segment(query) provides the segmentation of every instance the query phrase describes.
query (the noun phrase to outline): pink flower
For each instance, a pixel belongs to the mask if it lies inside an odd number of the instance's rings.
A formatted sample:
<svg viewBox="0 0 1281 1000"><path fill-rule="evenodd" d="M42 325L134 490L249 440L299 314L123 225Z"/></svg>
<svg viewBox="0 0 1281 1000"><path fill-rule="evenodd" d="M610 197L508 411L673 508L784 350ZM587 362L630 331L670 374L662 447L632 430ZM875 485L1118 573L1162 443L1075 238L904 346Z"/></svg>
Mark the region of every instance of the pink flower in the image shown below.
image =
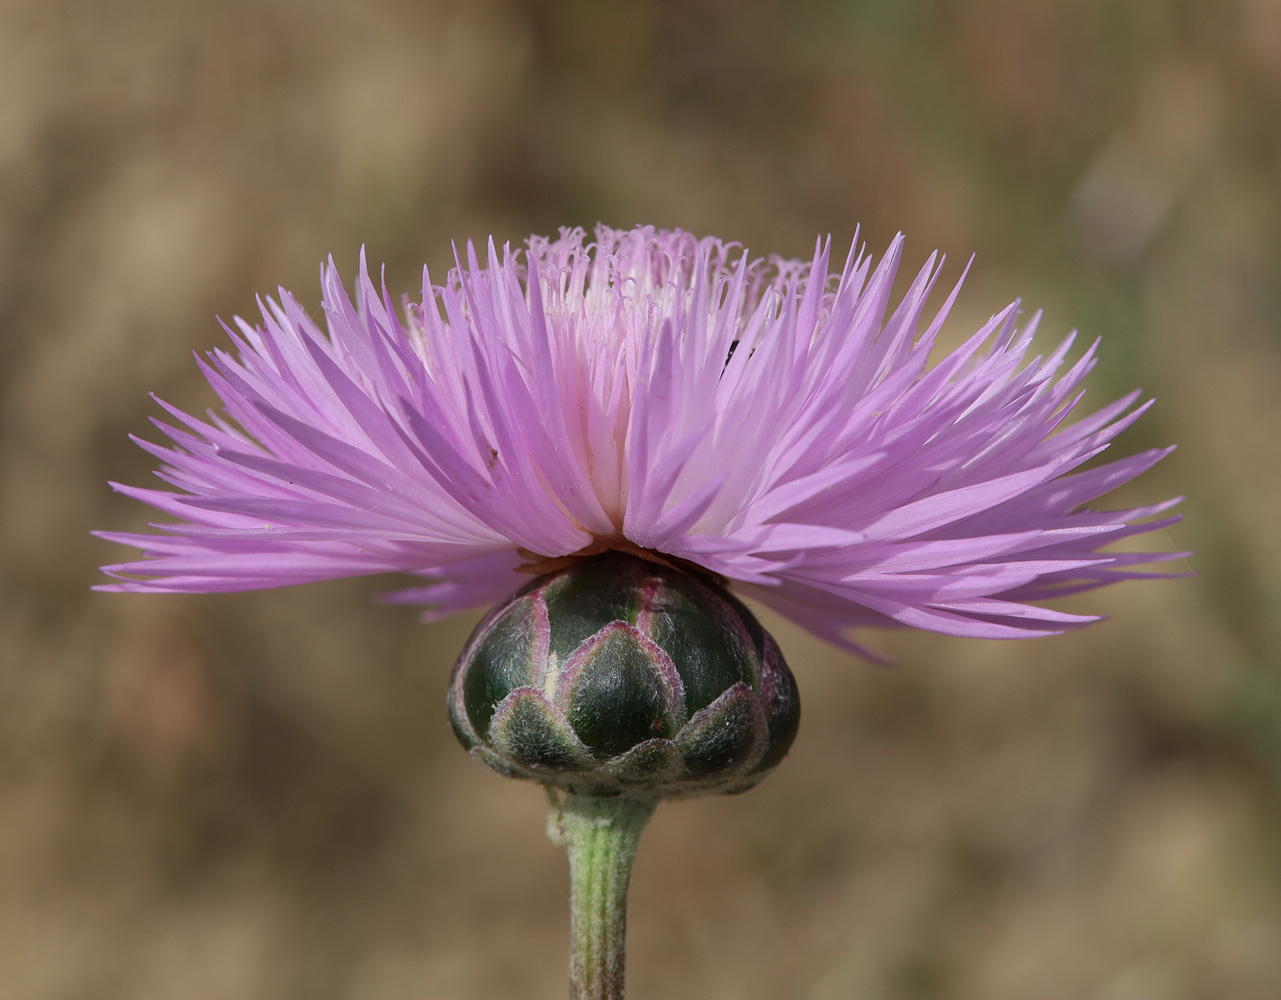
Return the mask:
<svg viewBox="0 0 1281 1000"><path fill-rule="evenodd" d="M352 296L330 263L322 270L324 329L287 293L261 303L262 325L227 328L237 353L214 350L200 366L226 410L203 421L161 401L177 425L154 421L173 444L137 443L165 463L157 474L173 491L112 485L176 519L153 534L102 532L102 537L142 549L143 559L104 567L116 591L237 591L389 571L417 573L425 582L390 599L429 605L429 618L494 603L563 558L617 548L708 571L831 642L861 651L848 634L859 626L908 626L957 635L1002 638L1054 633L1095 619L1041 607L1039 601L1146 574L1134 566L1185 555L1116 552L1112 543L1171 524L1177 517L1153 518L1178 502L1102 512L1092 502L1151 467L1171 449L1153 450L1080 470L1147 409L1136 392L1071 423L1096 346L1067 366L1071 336L1046 356L1027 360L1037 317L1019 331L1013 303L931 369L926 359L960 284L930 321L922 316L941 264L932 256L895 309L888 308L902 238L877 262L854 250L835 273L821 242L812 260L751 260L735 244L651 229L600 229L589 245L580 229L530 241L524 256L490 245L483 265L472 248L439 288L423 273L423 300L398 311L363 266Z"/></svg>

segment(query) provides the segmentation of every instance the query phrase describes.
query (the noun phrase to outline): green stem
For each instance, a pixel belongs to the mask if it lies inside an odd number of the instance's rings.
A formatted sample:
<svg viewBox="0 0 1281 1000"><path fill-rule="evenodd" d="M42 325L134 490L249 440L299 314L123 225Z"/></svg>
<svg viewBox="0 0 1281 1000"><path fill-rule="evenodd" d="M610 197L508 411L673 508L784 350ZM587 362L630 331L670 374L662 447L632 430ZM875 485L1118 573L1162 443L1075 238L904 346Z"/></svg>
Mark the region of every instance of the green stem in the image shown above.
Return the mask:
<svg viewBox="0 0 1281 1000"><path fill-rule="evenodd" d="M624 996L624 962L627 895L631 869L640 833L655 808L655 802L624 797L608 798L568 794L562 801L549 791L551 805L547 831L553 842L568 847L571 883L571 915L570 1000L621 1000Z"/></svg>

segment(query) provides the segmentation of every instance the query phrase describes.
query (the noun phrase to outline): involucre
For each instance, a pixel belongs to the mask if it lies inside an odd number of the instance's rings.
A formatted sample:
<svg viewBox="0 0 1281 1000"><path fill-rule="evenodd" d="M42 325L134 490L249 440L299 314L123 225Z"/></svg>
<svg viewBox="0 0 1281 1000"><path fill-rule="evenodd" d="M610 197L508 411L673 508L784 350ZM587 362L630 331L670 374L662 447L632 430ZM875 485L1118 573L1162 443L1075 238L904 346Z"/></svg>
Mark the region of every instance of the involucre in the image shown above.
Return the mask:
<svg viewBox="0 0 1281 1000"><path fill-rule="evenodd" d="M503 774L531 779L580 794L667 797L744 790L754 785L785 756L797 731L800 705L795 682L776 644L748 609L713 580L631 555L613 551L540 577L493 609L477 627L455 666L449 693L449 711L457 736L475 757Z"/></svg>

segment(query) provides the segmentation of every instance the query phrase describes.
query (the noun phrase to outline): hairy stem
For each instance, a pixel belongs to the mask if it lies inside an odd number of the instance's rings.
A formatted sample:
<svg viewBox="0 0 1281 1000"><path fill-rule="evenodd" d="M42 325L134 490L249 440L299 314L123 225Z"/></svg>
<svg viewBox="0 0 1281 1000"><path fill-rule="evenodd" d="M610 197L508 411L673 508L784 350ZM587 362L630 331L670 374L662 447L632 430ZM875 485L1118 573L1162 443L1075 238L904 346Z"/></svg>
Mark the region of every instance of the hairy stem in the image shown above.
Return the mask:
<svg viewBox="0 0 1281 1000"><path fill-rule="evenodd" d="M624 797L605 798L569 794L562 801L553 794L547 830L553 842L565 846L569 852L571 887L571 913L570 1000L621 1000L624 996L624 965L627 894L633 860L641 831L655 808L654 801Z"/></svg>

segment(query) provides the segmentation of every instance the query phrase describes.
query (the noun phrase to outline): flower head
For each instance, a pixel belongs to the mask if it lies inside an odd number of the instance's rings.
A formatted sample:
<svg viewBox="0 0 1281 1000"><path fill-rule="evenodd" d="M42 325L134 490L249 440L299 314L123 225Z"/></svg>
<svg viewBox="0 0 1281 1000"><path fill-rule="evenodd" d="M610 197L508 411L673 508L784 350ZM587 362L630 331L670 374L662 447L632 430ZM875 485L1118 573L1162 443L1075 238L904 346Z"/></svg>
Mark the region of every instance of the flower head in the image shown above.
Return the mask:
<svg viewBox="0 0 1281 1000"><path fill-rule="evenodd" d="M1094 619L1041 607L1038 601L1145 574L1134 566L1182 555L1114 551L1113 543L1173 522L1155 517L1177 503L1105 512L1090 504L1168 454L1157 449L1081 470L1146 409L1136 392L1073 422L1096 346L1069 365L1070 336L1047 355L1028 359L1037 318L1019 330L1015 302L931 368L927 356L960 286L928 320L924 308L942 263L932 256L896 307L889 307L902 238L877 263L856 247L836 271L821 241L812 260L752 259L735 244L646 228L620 232L601 227L590 244L580 229L530 241L524 255L490 245L483 264L472 247L439 287L424 270L421 302L397 308L364 266L350 295L330 262L322 270L324 325L314 322L289 292L261 302L262 325L226 327L236 351L215 350L199 363L226 410L202 420L161 402L176 423L154 421L172 444L137 443L165 463L157 474L174 490L113 486L177 519L154 534L103 532L103 537L142 549L144 558L107 567L108 590L209 592L253 589L395 570L418 574L424 583L390 599L428 605L431 618L491 603L571 559L614 549L713 575L831 641L857 650L848 633L858 626L909 626L958 635L999 638L1055 633Z"/></svg>

